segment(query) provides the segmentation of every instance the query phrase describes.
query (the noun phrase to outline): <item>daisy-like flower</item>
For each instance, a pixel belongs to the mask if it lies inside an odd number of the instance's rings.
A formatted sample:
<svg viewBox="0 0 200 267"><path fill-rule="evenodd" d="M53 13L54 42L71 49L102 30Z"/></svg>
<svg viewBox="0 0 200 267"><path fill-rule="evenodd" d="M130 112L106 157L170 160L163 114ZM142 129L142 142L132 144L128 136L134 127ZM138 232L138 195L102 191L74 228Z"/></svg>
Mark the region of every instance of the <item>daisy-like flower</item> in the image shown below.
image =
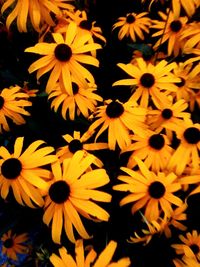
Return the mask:
<svg viewBox="0 0 200 267"><path fill-rule="evenodd" d="M180 79L174 76L171 72L176 66L176 63L172 63L168 64L168 62L162 59L158 64L154 65L150 63L145 62L143 58L136 58L137 64L138 65L118 63L117 65L130 76L130 78L117 81L112 86L123 85L134 86L135 88L130 100L138 101L140 98L140 106L144 107L148 107L150 98L150 96L155 105L159 105L159 103L168 103L169 101L165 94L162 92L176 92L177 86L173 83L180 82Z"/></svg>
<svg viewBox="0 0 200 267"><path fill-rule="evenodd" d="M116 23L113 25L112 30L113 30L119 27L120 29L118 33L118 37L120 41L121 40L126 36L126 37L130 37L135 43L136 41L136 36L140 38L142 40L144 40L144 32L149 33L149 28L151 25L151 19L146 16L149 13L145 12L142 12L138 14L131 12L133 13L129 13L124 17L120 17L118 18Z"/></svg>
<svg viewBox="0 0 200 267"><path fill-rule="evenodd" d="M185 16L186 17L181 17L177 16L171 11L166 11L170 13L168 15L160 11L158 13L163 21L157 20L152 20L153 25L151 27L158 30L157 31L157 32L152 35L152 37L160 37L153 47L155 49L156 49L162 44L166 42L168 42L167 46L168 56L174 54L174 56L178 56L179 52L181 51L183 46L183 42L180 37L182 33L185 29L186 32L185 26L188 20L189 19Z"/></svg>
<svg viewBox="0 0 200 267"><path fill-rule="evenodd" d="M173 172L166 174L163 172L159 172L157 174L149 170L145 164L139 159L135 158L140 171L134 171L130 169L125 167L121 167L121 170L129 175L119 175L118 178L119 180L124 182L124 184L114 185L113 190L131 192L120 201L120 206L130 203L135 202L132 207L132 214L144 207L145 209L144 215L147 220L151 221L156 220L159 218L161 211L166 215L170 215L173 211L172 204L179 206L183 204L182 200L173 194L175 192L181 189L181 186L179 182L177 182L177 177Z"/></svg>
<svg viewBox="0 0 200 267"><path fill-rule="evenodd" d="M90 84L85 82L79 83L72 82L72 89L73 93L71 96L68 92L68 91L61 82L57 83L55 87L53 88L49 94L48 99L51 100L51 107L56 113L60 106L62 106L61 111L62 116L65 120L68 113L69 115L70 120L74 120L76 115L80 115L81 114L86 118L88 118L90 114L91 113L95 111L98 101L100 102L104 99L94 92L97 90L97 86L94 84Z"/></svg>
<svg viewBox="0 0 200 267"><path fill-rule="evenodd" d="M92 74L84 67L80 64L87 64L97 66L99 66L99 62L96 58L92 56L87 54L87 52L101 48L101 45L94 43L88 44L88 40L92 37L88 34L86 34L81 38L77 33L77 25L73 22L71 22L68 27L65 37L65 39L61 33L53 33L52 35L55 42L51 43L47 43L43 42L39 43L32 47L25 49L25 52L29 52L38 54L43 55L43 57L34 62L28 69L29 73L31 73L37 70L37 79L38 79L47 72L51 71L46 87L48 94L51 90L51 89L56 87L56 82L60 80L70 95L73 95L72 86L72 78L77 82L81 82L85 80L94 84L94 78Z"/></svg>
<svg viewBox="0 0 200 267"><path fill-rule="evenodd" d="M189 258L193 258L199 260L200 260L200 237L199 233L195 230L192 230L191 234L190 232L185 233L187 234L185 235L187 236L179 235L179 239L181 240L182 244L174 244L170 246L175 249L177 255L184 255Z"/></svg>
<svg viewBox="0 0 200 267"><path fill-rule="evenodd" d="M15 142L14 147L14 152L11 154L5 147L1 146L0 149L0 191L2 199L6 199L9 193L9 189L11 188L13 193L16 200L19 204L24 205L24 203L31 208L35 208L35 204L42 207L44 203L41 191L47 189L48 186L47 181L51 178L50 171L40 167L49 164L57 160L57 156L50 153L54 152L54 148L49 146L45 146L45 141L39 140L35 141L27 147L23 153L22 150L24 137L18 137ZM45 147L38 148L43 145Z"/></svg>
<svg viewBox="0 0 200 267"><path fill-rule="evenodd" d="M7 119L11 119L14 123L18 125L25 124L26 122L23 116L30 116L29 112L25 110L25 108L32 105L32 103L28 100L29 96L27 93L22 92L20 87L18 86L13 86L15 87L5 88L0 92L0 133L2 133L4 129L6 131L10 131L10 128Z"/></svg>
<svg viewBox="0 0 200 267"><path fill-rule="evenodd" d="M58 161L52 164L52 168L53 178L50 183L44 205L45 211L43 218L44 223L49 225L52 220L52 238L55 243L60 243L62 230L64 228L66 235L71 242L75 242L75 238L73 228L74 227L79 235L83 238L86 239L90 238L81 220L80 215L81 215L88 219L93 220L94 218L101 221L108 221L109 215L106 211L93 201L107 202L111 202L111 195L107 193L95 189L109 183L109 178L104 169L88 170L96 159L91 155L85 156L84 151L77 151L72 158L64 159L62 166Z"/></svg>
<svg viewBox="0 0 200 267"><path fill-rule="evenodd" d="M184 171L187 166L188 165L192 165L191 166L194 170L198 170L200 166L199 156L200 146L200 124L196 123L194 123L190 120L185 120L182 129L175 129L177 137L180 141L179 145L171 157L169 163L167 167L169 170L173 170L177 175L181 175Z"/></svg>
<svg viewBox="0 0 200 267"><path fill-rule="evenodd" d="M89 143L87 142L90 138L92 134L89 134L89 132L85 132L81 137L81 133L78 131L74 131L72 136L68 134L62 136L67 143L65 146L58 148L57 153L58 159L59 157L60 162L63 162L64 159L72 157L74 154L75 153L80 150L84 151L85 155L87 155L91 153L88 151L93 151L97 150L106 149L108 148L108 144L106 143ZM98 166L98 167L102 167L103 165L103 163L98 158L94 156L95 158L94 164Z"/></svg>
<svg viewBox="0 0 200 267"><path fill-rule="evenodd" d="M136 157L144 161L145 165L150 169L155 172L162 171L165 169L173 152L173 150L170 146L170 142L166 135L153 132L154 131L147 130L145 131L144 131L140 134L134 134L131 138L133 142L125 151L126 152L131 151L132 153L129 157L127 167L131 169L137 165L137 162L133 159Z"/></svg>
<svg viewBox="0 0 200 267"><path fill-rule="evenodd" d="M196 2L198 1L194 0L189 0L191 1L183 0L172 0L172 8L174 13L176 17L179 17L181 12L181 8L183 8L185 12L186 12L189 17L190 17L195 13L196 7Z"/></svg>
<svg viewBox="0 0 200 267"><path fill-rule="evenodd" d="M94 132L99 126L101 127L98 131L95 138L95 142L100 135L106 130L108 129L108 146L110 150L115 150L117 143L120 149L124 149L131 144L131 140L130 133L131 130L137 133L141 132L146 127L144 123L146 115L146 109L140 107L135 103L133 101L129 101L125 103L121 103L121 102L117 100L113 100L113 101L109 99L105 101L103 106L99 106L93 116L97 119L91 124L88 130L90 132Z"/></svg>
<svg viewBox="0 0 200 267"><path fill-rule="evenodd" d="M27 254L28 250L28 248L26 244L25 244L28 240L29 239L27 233L19 234L20 235L15 234L14 235L10 229L8 232L3 234L1 238L2 244L2 253L12 260L17 261L20 254Z"/></svg>
<svg viewBox="0 0 200 267"><path fill-rule="evenodd" d="M75 252L76 256L75 259L69 254L65 247L60 248L59 251L60 256L59 256L54 253L50 256L50 261L53 265L55 267L65 267L69 266L78 267L91 267L89 266L98 267L126 267L130 266L131 260L127 257L128 258L123 258L119 260L116 262L112 262L112 258L114 254L117 247L117 242L111 240L97 258L97 254L93 248L92 247L86 256L84 255L84 250L83 241L84 240L80 239L76 241L75 246Z"/></svg>
<svg viewBox="0 0 200 267"><path fill-rule="evenodd" d="M19 31L22 32L27 32L27 24L30 18L30 20L32 25L35 30L39 32L42 24L46 23L51 26L55 25L54 21L50 14L51 12L55 15L61 15L61 9L63 8L69 10L73 10L74 8L75 7L70 4L65 2L71 2L71 4L73 0L53 0L49 1L37 0L5 0L3 5L1 9L2 14L3 13L9 8L13 8L6 19L6 25L8 29L16 18L17 22L17 26Z"/></svg>

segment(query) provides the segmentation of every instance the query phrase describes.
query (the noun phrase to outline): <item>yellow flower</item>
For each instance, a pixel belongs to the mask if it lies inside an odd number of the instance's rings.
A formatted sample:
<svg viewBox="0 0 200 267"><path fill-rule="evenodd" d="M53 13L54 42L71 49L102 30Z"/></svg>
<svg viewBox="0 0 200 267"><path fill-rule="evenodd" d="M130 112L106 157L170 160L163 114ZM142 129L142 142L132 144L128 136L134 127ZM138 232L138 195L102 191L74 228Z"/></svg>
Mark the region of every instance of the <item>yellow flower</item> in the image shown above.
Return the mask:
<svg viewBox="0 0 200 267"><path fill-rule="evenodd" d="M95 189L108 183L109 183L109 178L104 169L97 169L88 171L88 169L95 160L92 155L85 156L83 151L77 151L72 157L64 160L62 166L58 161L52 164L53 179L50 181L44 207L45 211L43 218L44 223L49 225L52 220L52 238L55 243L61 243L61 234L63 227L68 238L71 242L75 242L73 227L73 225L77 232L82 238L86 239L90 238L89 234L87 233L79 215L91 220L108 221L109 215L106 211L93 201L107 202L111 202L111 195Z"/></svg>
<svg viewBox="0 0 200 267"><path fill-rule="evenodd" d="M15 234L14 235L10 229L8 232L3 234L1 238L2 244L2 253L8 257L9 259L17 261L19 256L19 254L27 254L28 250L28 248L26 244L23 244L28 241L28 237L27 233L19 234L20 235Z"/></svg>
<svg viewBox="0 0 200 267"><path fill-rule="evenodd" d="M25 107L31 106L33 104L29 101L28 100L29 96L28 94L23 92L19 86L13 86L15 87L5 88L0 92L0 133L2 133L4 129L6 131L10 131L10 128L7 119L11 119L14 123L18 125L25 124L26 122L23 117L22 115L29 116L30 114L29 112L25 110Z"/></svg>
<svg viewBox="0 0 200 267"><path fill-rule="evenodd" d="M112 30L113 30L119 27L120 29L118 35L119 40L123 39L125 36L127 37L131 36L130 37L134 42L136 42L136 36L140 38L142 40L144 40L144 32L149 33L149 28L151 24L151 19L145 16L149 13L145 12L143 12L138 14L131 12L133 13L130 13L126 14L126 17L119 17L117 22L113 25Z"/></svg>
<svg viewBox="0 0 200 267"><path fill-rule="evenodd" d="M178 206L182 206L182 200L173 194L175 192L181 189L181 185L177 181L177 177L173 172L166 174L163 172L159 172L156 174L148 169L144 163L140 159L134 158L137 163L140 171L134 171L130 169L125 167L121 167L121 170L129 175L119 175L117 178L125 183L113 186L114 190L129 192L131 192L120 201L120 206L130 203L135 202L132 207L132 213L134 213L144 207L145 207L144 215L148 221L158 220L161 210L165 215L170 215L173 211L171 204Z"/></svg>
<svg viewBox="0 0 200 267"><path fill-rule="evenodd" d="M192 22L187 25L187 31L183 31L181 35L181 40L185 41L184 42L183 52L184 51L191 51L192 53L192 49L199 48L200 46L200 22Z"/></svg>
<svg viewBox="0 0 200 267"><path fill-rule="evenodd" d="M176 67L176 63L172 63L168 64L166 60L161 60L158 64L154 65L150 63L145 62L143 58L136 58L137 65L118 63L117 65L131 77L128 79L123 79L115 82L112 86L123 85L127 85L132 86L134 91L129 100L138 101L140 98L140 106L144 107L148 107L150 98L150 96L155 105L159 105L161 103L168 103L169 101L167 97L163 92L176 92L177 88L174 83L181 81L170 72Z"/></svg>
<svg viewBox="0 0 200 267"><path fill-rule="evenodd" d="M182 259L183 260L178 259L174 259L173 262L175 266L176 267L200 267L200 265L199 261L193 258L187 257L184 256Z"/></svg>
<svg viewBox="0 0 200 267"><path fill-rule="evenodd" d="M111 240L105 248L100 254L97 258L97 253L95 252L93 248L91 248L85 258L84 251L83 241L84 240L80 239L76 241L75 246L75 252L76 256L74 261L74 259L68 252L65 247L60 248L59 251L60 257L53 253L50 257L50 261L53 265L55 267L69 267L67 266L76 267L91 267L89 266L98 267L129 267L131 262L129 258L123 258L119 260L116 262L111 262L113 255L114 254L117 247L117 242Z"/></svg>
<svg viewBox="0 0 200 267"><path fill-rule="evenodd" d="M51 71L50 76L47 83L46 88L47 93L51 92L52 88L55 88L57 81L61 81L67 91L71 95L73 95L72 86L72 79L78 83L86 80L94 84L94 78L92 74L84 67L80 64L88 64L96 66L99 66L99 61L94 57L85 53L101 48L101 45L94 43L88 45L88 40L90 39L90 35L85 35L82 39L77 33L77 26L73 21L68 26L65 38L59 33L53 33L52 35L55 42L51 43L47 43L43 42L39 43L32 47L25 49L25 52L29 52L38 54L43 55L43 57L34 62L28 69L29 73L31 73L37 70L37 79L38 79L47 72Z"/></svg>
<svg viewBox="0 0 200 267"><path fill-rule="evenodd" d="M66 119L67 112L69 114L69 118L70 120L74 120L76 115L76 113L79 117L81 113L85 118L88 118L90 114L91 113L95 111L98 101L102 101L104 99L94 92L97 90L97 89L95 84L91 84L84 82L80 83L76 83L72 82L72 87L73 95L69 94L67 89L63 86L61 82L57 83L55 87L51 89L51 91L49 94L48 99L51 100L51 107L56 113L58 109L61 105L61 113L63 118Z"/></svg>
<svg viewBox="0 0 200 267"><path fill-rule="evenodd" d="M52 12L55 16L61 14L61 10L62 8L72 10L75 8L70 4L66 3L67 2L71 2L74 0L53 0L49 1L37 0L5 0L0 12L4 13L9 7L13 8L6 19L6 24L7 28L10 28L10 26L16 18L17 22L17 26L19 31L22 32L27 32L27 24L30 18L30 20L32 25L35 30L39 32L40 30L41 24L47 23L48 25L52 26L55 24L53 19L50 13ZM13 7L14 4L14 9Z"/></svg>
<svg viewBox="0 0 200 267"><path fill-rule="evenodd" d="M35 208L35 204L41 207L44 203L41 190L45 190L48 186L47 181L51 178L50 171L40 167L49 164L57 160L57 156L50 154L55 150L51 147L47 146L40 148L38 147L45 144L45 142L41 140L38 140L29 145L27 149L23 152L22 151L24 137L18 137L15 142L14 147L14 152L11 154L5 147L1 146L0 149L0 192L3 199L7 198L10 188L12 188L12 191L17 202L22 205L26 204L28 207Z"/></svg>
<svg viewBox="0 0 200 267"><path fill-rule="evenodd" d="M90 132L94 132L99 126L101 127L95 137L95 142L100 135L106 130L108 129L108 146L110 150L115 150L117 143L120 149L124 149L131 144L130 132L131 130L138 134L141 131L146 127L144 123L146 115L146 109L139 107L135 102L129 101L124 104L117 100L113 100L113 101L109 99L105 101L103 106L99 106L94 114L95 120L90 126L88 130Z"/></svg>

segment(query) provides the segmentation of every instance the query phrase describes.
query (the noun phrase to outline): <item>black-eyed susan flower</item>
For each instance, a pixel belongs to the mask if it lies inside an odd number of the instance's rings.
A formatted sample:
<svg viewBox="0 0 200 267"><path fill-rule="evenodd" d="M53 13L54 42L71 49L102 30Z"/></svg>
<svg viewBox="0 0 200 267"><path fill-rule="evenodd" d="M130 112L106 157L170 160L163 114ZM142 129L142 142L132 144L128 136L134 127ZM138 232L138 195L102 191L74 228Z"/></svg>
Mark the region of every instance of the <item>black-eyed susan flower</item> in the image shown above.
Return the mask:
<svg viewBox="0 0 200 267"><path fill-rule="evenodd" d="M169 170L173 170L177 175L181 175L185 170L186 167L190 165L194 170L198 170L200 165L199 155L200 147L200 124L198 123L194 123L190 120L185 120L182 129L175 129L177 137L180 141L179 145L174 152L170 159L169 163L167 167Z"/></svg>
<svg viewBox="0 0 200 267"><path fill-rule="evenodd" d="M88 44L88 40L91 38L90 34L86 34L82 39L77 33L77 25L72 21L67 28L67 31L65 37L60 33L53 33L52 36L55 42L49 43L43 42L39 43L32 47L25 49L25 52L29 52L38 54L44 56L33 63L32 63L28 70L30 74L31 73L37 70L37 78L38 80L41 76L50 71L50 75L46 87L48 93L55 87L57 81L61 81L65 88L71 96L73 94L72 89L72 78L77 82L81 82L86 80L94 84L94 76L81 64L87 64L97 66L99 66L99 62L96 58L92 56L87 54L87 52L91 52L93 50L100 49L102 45L94 43Z"/></svg>
<svg viewBox="0 0 200 267"><path fill-rule="evenodd" d="M131 136L132 142L132 144L124 151L128 152L126 151L132 152L128 160L127 167L131 169L135 167L138 163L133 159L136 157L144 161L145 165L151 170L155 172L162 171L165 169L173 152L173 150L170 146L170 142L166 135L158 133L149 130L145 130L147 131L144 131L140 134L135 134Z"/></svg>
<svg viewBox="0 0 200 267"><path fill-rule="evenodd" d="M180 244L174 244L170 246L175 249L176 254L180 255L184 255L189 258L193 258L199 260L200 260L200 236L197 230L192 230L192 232L187 232L185 236L183 235L179 235L179 239L180 239L182 243Z"/></svg>
<svg viewBox="0 0 200 267"><path fill-rule="evenodd" d="M78 267L84 267L82 266L89 267L91 266L96 267L126 267L130 266L131 260L127 257L128 258L123 258L113 263L112 258L116 250L117 246L117 242L111 240L100 254L98 257L96 252L92 247L86 256L85 255L85 250L83 245L83 241L84 240L80 239L76 241L75 246L75 251L76 255L75 259L70 255L65 247L60 248L59 251L59 256L54 253L50 256L50 261L53 265L55 267L65 267L69 266Z"/></svg>
<svg viewBox="0 0 200 267"><path fill-rule="evenodd" d="M0 12L4 13L7 9L11 7L12 9L6 19L6 26L9 28L16 18L17 23L17 27L20 32L27 32L27 25L29 20L30 20L32 25L35 30L39 32L42 24L46 23L51 26L55 25L55 23L52 16L51 17L51 12L55 15L61 15L61 10L62 8L72 10L74 9L74 6L70 4L74 1L72 0L53 0L49 1L37 0L5 0ZM70 2L70 3L66 3L66 2Z"/></svg>
<svg viewBox="0 0 200 267"><path fill-rule="evenodd" d="M99 95L95 93L98 87L94 84L86 83L87 82L78 83L72 82L72 90L73 94L69 94L68 89L67 90L61 82L60 83L56 83L55 87L51 89L51 91L49 94L48 98L51 102L51 107L56 113L58 109L61 105L61 113L63 118L66 119L67 113L69 116L70 120L74 120L76 115L78 116L81 114L86 118L88 118L91 113L95 111L95 110L99 100L101 103L103 99Z"/></svg>
<svg viewBox="0 0 200 267"><path fill-rule="evenodd" d="M9 230L9 231L3 234L1 238L2 244L2 253L8 257L11 260L17 261L21 253L22 254L27 254L28 250L28 248L27 244L25 244L28 240L29 238L27 233L19 234L18 235L13 233L12 234L12 230Z"/></svg>
<svg viewBox="0 0 200 267"><path fill-rule="evenodd" d="M25 124L26 122L23 116L30 116L30 114L25 108L32 105L32 103L28 100L29 96L27 93L22 92L20 87L18 86L13 86L15 87L5 88L0 92L0 132L2 133L3 130L8 131L10 131L9 123L8 122L8 118L12 120L14 123L18 125Z"/></svg>
<svg viewBox="0 0 200 267"><path fill-rule="evenodd" d="M196 2L198 1L194 0L189 1L185 0L172 0L172 8L174 13L176 17L180 16L181 12L182 7L183 8L187 15L190 17L195 13L196 7Z"/></svg>
<svg viewBox="0 0 200 267"><path fill-rule="evenodd" d="M147 33L149 33L149 28L151 24L151 20L149 17L145 16L149 14L146 12L142 12L138 14L137 14L133 12L132 13L128 13L125 17L120 17L118 18L116 23L113 25L112 30L113 30L119 27L120 29L118 33L118 37L120 41L121 40L126 36L126 37L130 37L135 43L136 41L136 37L138 37L142 40L144 40L144 32Z"/></svg>
<svg viewBox="0 0 200 267"><path fill-rule="evenodd" d="M177 56L182 49L183 45L183 42L180 37L183 31L188 20L187 16L182 17L176 16L172 11L166 10L170 13L168 15L160 11L158 13L163 21L157 20L152 20L153 25L151 27L158 30L157 31L157 32L152 35L152 37L160 37L153 47L155 49L156 49L162 44L166 42L167 42L167 50L168 56L172 55Z"/></svg>
<svg viewBox="0 0 200 267"><path fill-rule="evenodd" d="M144 207L145 210L144 215L146 219L150 221L157 220L160 216L161 210L166 215L170 215L173 211L172 204L177 206L181 206L183 202L180 198L174 195L175 192L181 189L181 184L177 181L177 177L173 172L166 174L163 172L158 172L157 174L149 170L145 164L139 159L135 158L140 171L134 171L130 169L125 167L121 167L122 171L128 175L119 175L118 178L119 180L124 182L124 184L114 185L113 190L131 192L120 201L120 206L130 203L135 202L132 206L132 214Z"/></svg>
<svg viewBox="0 0 200 267"><path fill-rule="evenodd" d="M75 242L76 239L74 233L73 226L82 238L86 239L90 238L82 222L80 215L88 219L93 220L94 218L100 221L108 221L109 217L109 213L95 203L95 201L104 202L111 202L111 195L95 189L108 183L109 183L109 178L104 169L88 170L92 163L94 163L95 159L92 155L85 156L84 151L77 151L71 158L65 159L61 165L58 161L52 164L52 169L53 177L49 185L44 207L45 210L43 218L44 223L49 225L52 220L52 238L55 243L60 243L62 230L64 228L66 235L71 242Z"/></svg>
<svg viewBox="0 0 200 267"><path fill-rule="evenodd" d="M9 193L10 188L11 188L15 198L18 203L22 205L26 205L33 208L37 205L41 207L44 203L42 196L42 191L47 189L48 185L47 182L51 177L50 172L46 169L42 168L42 166L49 164L57 160L57 156L50 153L54 152L54 148L49 146L44 146L45 142L41 140L34 141L33 143L28 146L24 152L22 152L24 137L18 137L15 142L14 147L14 151L15 152L11 153L3 146L0 147L0 191L2 199L6 199ZM44 147L39 148L42 144Z"/></svg>
<svg viewBox="0 0 200 267"><path fill-rule="evenodd" d="M97 133L95 139L95 143L98 138L104 131L108 129L108 146L110 150L115 150L117 143L120 149L124 149L131 144L130 132L131 130L137 133L141 132L146 127L144 123L146 115L146 109L140 107L135 103L133 101L129 101L125 103L123 103L117 100L113 100L113 101L109 99L104 102L104 105L97 107L96 111L94 114L95 120L90 126L88 130L90 132L94 132L99 126L100 128Z"/></svg>
<svg viewBox="0 0 200 267"><path fill-rule="evenodd" d="M130 98L130 100L138 101L140 98L140 106L144 107L148 107L150 98L151 98L154 104L164 103L168 103L169 101L166 96L163 92L174 92L178 89L174 83L181 81L180 79L174 76L171 72L176 66L175 62L168 64L168 62L162 59L158 64L154 65L150 63L145 62L143 58L136 58L137 64L138 65L118 63L117 65L130 76L130 78L121 80L114 82L113 86L122 85L126 85L134 87L132 95Z"/></svg>
<svg viewBox="0 0 200 267"><path fill-rule="evenodd" d="M92 133L90 135L88 131L81 135L82 134L78 131L74 131L73 134L73 135L66 134L62 136L66 142L66 145L57 149L57 155L61 163L64 159L74 156L73 155L73 154L80 150L84 151L86 156L87 155L91 153L90 152L97 150L106 149L108 148L108 144L106 143L89 143L88 140L91 137ZM103 164L101 161L101 160L94 156L95 158L94 164L102 168Z"/></svg>

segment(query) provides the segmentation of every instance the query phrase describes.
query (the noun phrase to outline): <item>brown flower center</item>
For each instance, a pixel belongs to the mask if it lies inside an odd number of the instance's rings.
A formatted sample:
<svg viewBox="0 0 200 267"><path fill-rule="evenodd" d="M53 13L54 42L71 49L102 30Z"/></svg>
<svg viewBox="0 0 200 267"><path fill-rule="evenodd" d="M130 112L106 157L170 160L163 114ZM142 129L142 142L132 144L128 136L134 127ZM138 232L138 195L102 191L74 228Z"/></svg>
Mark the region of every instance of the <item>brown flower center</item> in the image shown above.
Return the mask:
<svg viewBox="0 0 200 267"><path fill-rule="evenodd" d="M68 61L69 61L72 55L72 51L70 47L66 44L58 44L55 49L54 52L56 59L58 59L58 60L63 62Z"/></svg>
<svg viewBox="0 0 200 267"><path fill-rule="evenodd" d="M108 105L106 108L106 113L108 117L112 118L116 118L120 117L123 113L124 112L124 108L122 104L118 102L114 101L109 104Z"/></svg>
<svg viewBox="0 0 200 267"><path fill-rule="evenodd" d="M186 141L190 144L197 144L200 140L200 130L194 127L190 127L185 130L183 135Z"/></svg>
<svg viewBox="0 0 200 267"><path fill-rule="evenodd" d="M167 120L171 118L173 115L173 113L171 109L164 109L161 114L162 117Z"/></svg>
<svg viewBox="0 0 200 267"><path fill-rule="evenodd" d="M0 97L0 109L2 109L4 105L4 101L5 102L3 97L1 95Z"/></svg>
<svg viewBox="0 0 200 267"><path fill-rule="evenodd" d="M75 139L71 141L68 146L69 151L74 154L76 152L79 150L82 150L83 148L83 144L79 141L81 140Z"/></svg>
<svg viewBox="0 0 200 267"><path fill-rule="evenodd" d="M184 78L180 77L181 81L182 82L178 82L174 84L178 87L181 87L185 85L185 81L186 82Z"/></svg>
<svg viewBox="0 0 200 267"><path fill-rule="evenodd" d="M149 139L149 146L157 150L158 150L162 149L165 144L165 142L164 137L160 134L156 134L152 135Z"/></svg>
<svg viewBox="0 0 200 267"><path fill-rule="evenodd" d="M90 31L92 27L92 23L91 22L87 20L84 20L80 22L79 27L83 29L85 29Z"/></svg>
<svg viewBox="0 0 200 267"><path fill-rule="evenodd" d="M140 82L143 87L150 88L154 85L155 81L155 80L154 76L150 73L145 73L141 76L140 81Z"/></svg>
<svg viewBox="0 0 200 267"><path fill-rule="evenodd" d="M200 251L200 249L198 245L197 244L194 244L190 245L190 247L191 251L192 250L194 254L198 254Z"/></svg>
<svg viewBox="0 0 200 267"><path fill-rule="evenodd" d="M134 16L131 14L129 14L126 18L126 22L129 24L133 23L135 20L135 16Z"/></svg>
<svg viewBox="0 0 200 267"><path fill-rule="evenodd" d="M3 246L6 248L12 248L14 244L13 239L11 238L6 239L3 243Z"/></svg>
<svg viewBox="0 0 200 267"><path fill-rule="evenodd" d="M59 181L57 181L50 186L49 191L49 195L52 201L58 204L64 203L68 198L70 194L70 188L68 184L65 181L61 180Z"/></svg>
<svg viewBox="0 0 200 267"><path fill-rule="evenodd" d="M10 158L6 160L5 160L2 165L1 168L1 174L7 179L14 179L18 177L19 176L22 169L22 165L20 161L16 158Z"/></svg>
<svg viewBox="0 0 200 267"><path fill-rule="evenodd" d="M149 187L148 190L149 194L152 198L159 199L164 196L166 190L164 185L160 182L158 181L154 181L156 182L152 182Z"/></svg>
<svg viewBox="0 0 200 267"><path fill-rule="evenodd" d="M175 20L171 22L170 27L173 32L177 32L180 31L181 27L182 29L182 24L179 20Z"/></svg>

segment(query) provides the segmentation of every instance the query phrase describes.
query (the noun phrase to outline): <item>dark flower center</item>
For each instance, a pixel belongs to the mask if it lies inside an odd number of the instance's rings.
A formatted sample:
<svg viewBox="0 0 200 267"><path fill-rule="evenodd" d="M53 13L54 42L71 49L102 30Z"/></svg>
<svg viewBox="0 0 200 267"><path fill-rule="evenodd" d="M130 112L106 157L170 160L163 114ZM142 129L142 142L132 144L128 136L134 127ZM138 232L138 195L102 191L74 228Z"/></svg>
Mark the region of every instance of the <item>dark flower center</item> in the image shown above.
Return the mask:
<svg viewBox="0 0 200 267"><path fill-rule="evenodd" d="M197 244L193 244L191 245L190 246L191 251L192 250L194 254L198 254L200 250L199 246Z"/></svg>
<svg viewBox="0 0 200 267"><path fill-rule="evenodd" d="M161 114L161 116L165 119L170 119L173 115L173 113L171 109L164 109Z"/></svg>
<svg viewBox="0 0 200 267"><path fill-rule="evenodd" d="M0 97L0 109L2 109L4 104L4 99L1 95Z"/></svg>
<svg viewBox="0 0 200 267"><path fill-rule="evenodd" d="M22 169L22 165L20 161L16 158L11 158L6 160L5 160L2 165L1 168L1 174L7 179L14 179L18 177L19 176Z"/></svg>
<svg viewBox="0 0 200 267"><path fill-rule="evenodd" d="M175 21L171 22L170 27L173 32L178 32L182 27L182 23L178 20L173 20Z"/></svg>
<svg viewBox="0 0 200 267"><path fill-rule="evenodd" d="M158 150L162 149L165 143L164 137L160 134L156 134L152 135L149 139L149 146L157 150Z"/></svg>
<svg viewBox="0 0 200 267"><path fill-rule="evenodd" d="M73 153L77 152L78 150L82 150L83 148L83 144L79 141L81 140L75 139L71 141L68 146L70 152Z"/></svg>
<svg viewBox="0 0 200 267"><path fill-rule="evenodd" d="M120 117L123 113L124 112L124 108L123 105L118 102L114 101L109 104L108 105L106 108L106 113L108 117L112 118L116 118Z"/></svg>
<svg viewBox="0 0 200 267"><path fill-rule="evenodd" d="M175 83L176 86L181 87L185 85L185 79L181 77L180 76L181 82L179 82Z"/></svg>
<svg viewBox="0 0 200 267"><path fill-rule="evenodd" d="M184 134L184 137L189 144L197 144L200 140L200 130L194 127L191 127L185 130L183 136Z"/></svg>
<svg viewBox="0 0 200 267"><path fill-rule="evenodd" d="M135 17L131 14L129 14L126 18L126 22L129 24L133 23L135 21Z"/></svg>
<svg viewBox="0 0 200 267"><path fill-rule="evenodd" d="M91 30L92 26L92 23L91 22L87 20L84 20L80 22L79 27L83 29L90 30Z"/></svg>
<svg viewBox="0 0 200 267"><path fill-rule="evenodd" d="M64 203L68 198L70 194L70 188L68 184L65 181L61 180L59 181L57 181L50 186L49 191L49 195L52 201L58 204Z"/></svg>
<svg viewBox="0 0 200 267"><path fill-rule="evenodd" d="M56 58L60 61L69 61L72 55L72 51L70 47L66 44L58 44L55 49L54 52Z"/></svg>
<svg viewBox="0 0 200 267"><path fill-rule="evenodd" d="M160 182L158 181L154 181L156 182L152 182L149 187L148 189L149 195L153 198L158 199L164 196L166 190L164 185Z"/></svg>
<svg viewBox="0 0 200 267"><path fill-rule="evenodd" d="M145 73L141 76L140 81L141 85L147 88L149 88L153 86L155 82L155 80L154 76L150 73Z"/></svg>
<svg viewBox="0 0 200 267"><path fill-rule="evenodd" d="M79 89L79 87L76 83L72 82L72 90L74 95L78 93Z"/></svg>
<svg viewBox="0 0 200 267"><path fill-rule="evenodd" d="M13 239L11 238L6 239L3 243L3 245L5 248L9 248L13 247Z"/></svg>

